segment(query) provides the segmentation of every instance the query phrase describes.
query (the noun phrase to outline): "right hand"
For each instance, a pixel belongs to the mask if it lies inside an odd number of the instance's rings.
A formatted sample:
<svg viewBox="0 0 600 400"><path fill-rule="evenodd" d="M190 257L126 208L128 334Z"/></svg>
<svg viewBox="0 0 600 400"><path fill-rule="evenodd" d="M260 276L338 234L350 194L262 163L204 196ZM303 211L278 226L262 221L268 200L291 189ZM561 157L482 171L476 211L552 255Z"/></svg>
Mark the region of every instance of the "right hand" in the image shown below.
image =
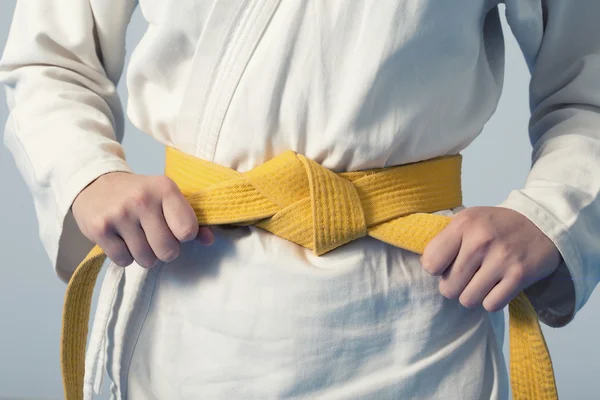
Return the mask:
<svg viewBox="0 0 600 400"><path fill-rule="evenodd" d="M123 267L130 265L135 260L141 267L150 268L157 264L159 260L166 262L172 261L179 255L180 243L197 239L201 244L210 245L214 240L214 235L208 227L199 227L194 211L177 186L170 178L163 176L147 176L124 172L112 172L99 177L81 191L72 204L73 215L82 233L90 240L100 246L108 257L116 264Z"/></svg>

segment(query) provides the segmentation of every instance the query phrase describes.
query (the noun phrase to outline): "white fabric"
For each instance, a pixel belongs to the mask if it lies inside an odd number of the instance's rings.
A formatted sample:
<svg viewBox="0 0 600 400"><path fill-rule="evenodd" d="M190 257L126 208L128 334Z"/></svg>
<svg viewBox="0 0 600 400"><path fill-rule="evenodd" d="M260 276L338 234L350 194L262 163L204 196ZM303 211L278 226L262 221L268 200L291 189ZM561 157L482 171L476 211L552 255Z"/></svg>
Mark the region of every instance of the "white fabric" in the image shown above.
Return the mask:
<svg viewBox="0 0 600 400"><path fill-rule="evenodd" d="M287 149L298 151L336 171L389 166L460 152L477 136L497 105L503 82L503 42L496 1L379 0L375 1L319 0L139 0L150 27L133 54L127 77L129 92L128 115L134 124L164 144L244 172ZM179 260L146 273L135 265L122 271L112 264L104 285L88 356L87 396L91 395L95 367L106 361L115 398L145 399L310 397L317 398L506 399L508 383L501 349L504 330L502 314L468 309L439 295L436 280L423 272L415 255L364 238L317 259L309 251L254 228L216 229L218 241L211 249L186 243ZM130 170L122 152L123 113L115 88L123 68L125 29L137 2L130 0L20 0L0 67L0 78L6 85L11 112L4 139L33 194L43 243L60 277L65 281L91 245L79 232L68 209L77 193L100 174ZM532 71L530 136L534 147L532 170L524 187L511 193L501 205L525 214L555 242L565 261L556 273L530 290L530 297L546 325L565 326L584 305L600 279L600 201L600 23L600 2L593 0L505 0L507 17Z"/></svg>

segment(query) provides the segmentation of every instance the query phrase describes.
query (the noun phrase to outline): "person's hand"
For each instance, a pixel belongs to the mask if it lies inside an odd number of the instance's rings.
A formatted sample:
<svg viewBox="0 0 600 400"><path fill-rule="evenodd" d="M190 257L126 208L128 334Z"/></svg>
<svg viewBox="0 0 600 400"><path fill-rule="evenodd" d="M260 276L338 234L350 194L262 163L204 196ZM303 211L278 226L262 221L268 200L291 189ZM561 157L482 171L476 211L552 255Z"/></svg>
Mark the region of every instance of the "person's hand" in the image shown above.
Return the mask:
<svg viewBox="0 0 600 400"><path fill-rule="evenodd" d="M93 242L99 245L113 262L120 266L129 266L134 260L142 267L149 268L155 265L159 260L167 262L174 260L179 254L180 243L196 239L206 245L211 245L215 237L208 227L199 227L194 211L174 182L166 176L146 176L123 172L114 172L100 176L79 193L71 207L75 219L82 233Z"/></svg>
<svg viewBox="0 0 600 400"><path fill-rule="evenodd" d="M439 289L443 296L450 299L458 298L463 307L472 308L481 305L489 312L501 310L525 288L553 273L561 263L562 257L552 241L527 218L516 211L500 207L473 207L461 211L455 215L449 225L427 245L421 260L424 269L431 275L440 276Z"/></svg>

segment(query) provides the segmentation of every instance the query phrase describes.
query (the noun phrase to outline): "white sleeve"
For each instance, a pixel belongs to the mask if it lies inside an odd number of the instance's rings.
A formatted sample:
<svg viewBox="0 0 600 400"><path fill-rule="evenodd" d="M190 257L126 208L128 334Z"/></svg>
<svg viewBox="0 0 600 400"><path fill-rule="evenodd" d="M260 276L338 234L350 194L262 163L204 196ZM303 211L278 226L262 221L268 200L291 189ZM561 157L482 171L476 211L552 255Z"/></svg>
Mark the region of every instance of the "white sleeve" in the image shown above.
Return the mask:
<svg viewBox="0 0 600 400"><path fill-rule="evenodd" d="M33 196L41 240L60 278L67 282L78 263L93 246L79 231L70 212L72 201L82 189L100 175L114 171L131 171L125 160L121 144L123 133L123 110L115 88L122 72L125 53L125 31L136 5L135 0L106 0L95 2L88 0L18 0L4 53L0 63L0 82L5 84L10 114L6 125L5 142Z"/></svg>
<svg viewBox="0 0 600 400"><path fill-rule="evenodd" d="M527 289L526 293L540 316L540 320L549 326L558 327L568 324L585 304L600 280L600 22L600 0L505 0L507 20L522 50L531 72L530 95L531 118L529 132L533 147L532 167L523 189L512 191L506 200L500 205L522 213L541 229L554 243L562 255L564 261L555 273Z"/></svg>

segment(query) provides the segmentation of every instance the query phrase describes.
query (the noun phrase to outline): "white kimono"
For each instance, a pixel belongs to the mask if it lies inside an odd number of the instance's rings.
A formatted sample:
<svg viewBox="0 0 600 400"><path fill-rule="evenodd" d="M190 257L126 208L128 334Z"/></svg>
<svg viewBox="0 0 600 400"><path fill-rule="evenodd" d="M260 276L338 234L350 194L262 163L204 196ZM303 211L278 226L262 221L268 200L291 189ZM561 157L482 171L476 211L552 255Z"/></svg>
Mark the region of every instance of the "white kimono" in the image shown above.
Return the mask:
<svg viewBox="0 0 600 400"><path fill-rule="evenodd" d="M216 228L217 242L209 248L190 242L183 245L180 258L147 271L134 264L124 269L111 264L103 284L87 357L85 396L89 399L105 366L115 399L274 399L279 398L342 399L507 399L509 382L502 347L504 328L503 312L489 313L482 308L468 309L438 293L438 279L424 272L416 255L366 237L320 256L257 228ZM133 55L127 77L129 92L128 116L135 125L164 144L244 172L290 148L338 172L396 165L460 152L480 133L497 106L503 84L504 48L497 0L140 0L139 5L150 26ZM11 112L4 139L33 194L43 243L58 274L65 282L92 245L79 232L68 209L76 195L97 176L113 171L130 171L122 150L123 112L115 87L124 65L126 27L137 2L132 0L20 0L0 68L0 78L6 85ZM523 213L554 242L565 260L556 272L535 286L529 295L544 324L565 326L585 304L600 278L600 0L505 0L507 16L532 72L530 137L534 147L532 168L524 188L512 192L501 205Z"/></svg>

